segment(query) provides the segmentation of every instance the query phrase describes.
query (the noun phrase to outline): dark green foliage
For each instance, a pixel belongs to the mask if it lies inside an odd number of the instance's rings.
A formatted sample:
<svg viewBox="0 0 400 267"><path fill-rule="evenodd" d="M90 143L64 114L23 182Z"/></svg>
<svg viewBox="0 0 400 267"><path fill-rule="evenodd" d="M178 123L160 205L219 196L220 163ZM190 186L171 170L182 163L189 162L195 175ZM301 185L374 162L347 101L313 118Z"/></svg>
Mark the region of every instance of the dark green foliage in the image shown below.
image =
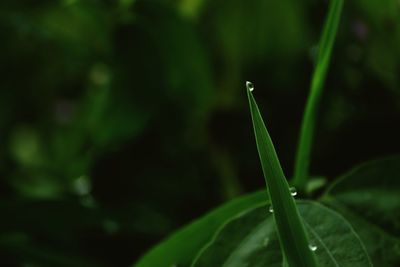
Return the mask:
<svg viewBox="0 0 400 267"><path fill-rule="evenodd" d="M343 0L332 0L330 3L330 7L319 44L316 65L311 82L310 91L306 105L300 133L299 142L296 155L293 184L302 191L306 185L309 175L308 171L311 157L312 143L318 111L319 103L321 99L324 85L335 39L343 7Z"/></svg>
<svg viewBox="0 0 400 267"><path fill-rule="evenodd" d="M264 203L269 203L267 194L264 192L259 192L239 198L228 203L215 210L198 220L187 226L159 244L143 257L135 266L140 267L160 266L164 265L171 266L175 264L179 266L189 266L198 253L209 241L214 235L217 230L233 217L247 210L252 207L258 206Z"/></svg>
<svg viewBox="0 0 400 267"><path fill-rule="evenodd" d="M310 79L315 63L315 50L329 6L327 1L199 0L87 0L21 1L1 0L0 5L0 266L129 266L162 239L160 252L188 265L203 245L210 240L217 228L236 213L259 201L265 201L263 192L218 211L192 225L203 229L193 243L177 244L170 240L188 239L186 234L197 229L178 231L178 238L166 238L170 233L220 204L242 194L259 190L264 187L242 83L247 79L257 82L257 101L264 112L282 165L288 178L292 177L296 143ZM339 174L360 162L400 151L399 136L400 105L399 82L400 37L398 0L346 1L319 112L309 172L313 176L325 175L328 184ZM386 237L396 227L385 219L374 232L354 219L353 205L349 215L323 198L324 203L344 215L367 244L384 244L367 248L377 266L384 266L383 260L398 266L396 239ZM182 256L177 248L184 246L190 252ZM318 190L312 197L318 198Z"/></svg>
<svg viewBox="0 0 400 267"><path fill-rule="evenodd" d="M392 157L366 163L341 177L329 188L322 198L323 202L339 212L351 223L365 245L375 266L399 266L400 262L400 179L400 156L394 156Z"/></svg>
<svg viewBox="0 0 400 267"><path fill-rule="evenodd" d="M267 213L268 206L263 205L259 207L250 209L229 221L216 235L213 239L201 253L193 266L198 267L208 266L212 267L223 266L282 266L283 255L280 248L272 213ZM317 257L319 266L323 267L328 266L357 266L361 267L372 266L365 250L357 235L352 228L342 217L331 210L316 203L312 202L301 202L298 206L303 219L309 230L312 246L316 247L315 253Z"/></svg>
<svg viewBox="0 0 400 267"><path fill-rule="evenodd" d="M322 203L330 208L321 205L313 202L301 201L298 207L303 219L310 238L310 244L317 247L316 254L319 266L373 266L397 266L400 258L399 250L398 217L400 207L399 180L400 156L395 156L360 165L336 181L320 199ZM246 263L252 266L282 266L282 256L274 221L272 217L272 213L268 212L271 203L264 204L261 199L265 197L261 192L239 200L242 205L236 216L231 213L226 213L226 223L222 225L213 238L199 252L195 258L193 266L220 266L225 263L229 266L234 266ZM175 241L173 246L168 248L168 240L163 245L163 253L167 254L176 252L176 247L184 247L187 242L186 238L179 241L175 235L170 239ZM214 212L216 214L226 208L222 207ZM207 217L198 221L207 221ZM151 255L155 251L148 253L147 257ZM210 233L203 230L202 233ZM177 236L181 235L178 231Z"/></svg>
<svg viewBox="0 0 400 267"><path fill-rule="evenodd" d="M252 93L254 89L253 85L247 82L247 91L255 136L257 146L261 164L274 215L275 224L283 253L289 266L297 267L310 267L317 266L316 260L313 253L309 248L310 241L306 233L305 228L301 219L294 200L291 194L289 186L284 174L271 139L264 123L258 107Z"/></svg>

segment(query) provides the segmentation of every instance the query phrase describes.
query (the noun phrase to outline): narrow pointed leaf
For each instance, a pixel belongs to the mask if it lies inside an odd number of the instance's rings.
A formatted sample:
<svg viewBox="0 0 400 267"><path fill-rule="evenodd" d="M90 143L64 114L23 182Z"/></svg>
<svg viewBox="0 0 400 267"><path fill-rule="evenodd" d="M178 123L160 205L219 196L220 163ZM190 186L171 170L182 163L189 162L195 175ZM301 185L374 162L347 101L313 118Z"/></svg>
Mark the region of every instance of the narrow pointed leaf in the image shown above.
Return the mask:
<svg viewBox="0 0 400 267"><path fill-rule="evenodd" d="M316 116L319 102L320 102L327 71L329 64L333 46L340 20L343 4L343 0L331 0L328 17L327 17L319 45L317 62L312 79L310 91L306 106L302 123L295 163L294 185L300 189L304 188L308 174L313 135L315 126Z"/></svg>
<svg viewBox="0 0 400 267"><path fill-rule="evenodd" d="M258 151L262 168L269 193L274 212L274 216L282 249L290 267L317 267L314 253L308 249L309 242L301 219L294 200L292 196L272 142L264 123L257 105L252 93L253 88L251 83L247 82L247 87L248 97Z"/></svg>

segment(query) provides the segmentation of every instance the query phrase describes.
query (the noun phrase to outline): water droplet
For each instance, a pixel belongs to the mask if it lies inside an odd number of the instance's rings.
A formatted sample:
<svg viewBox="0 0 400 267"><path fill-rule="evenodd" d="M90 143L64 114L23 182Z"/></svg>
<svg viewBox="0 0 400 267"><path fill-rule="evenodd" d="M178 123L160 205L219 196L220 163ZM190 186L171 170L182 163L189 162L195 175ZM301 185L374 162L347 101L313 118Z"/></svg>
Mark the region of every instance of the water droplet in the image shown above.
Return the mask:
<svg viewBox="0 0 400 267"><path fill-rule="evenodd" d="M317 250L317 246L310 244L309 245L309 249L312 251L316 251Z"/></svg>
<svg viewBox="0 0 400 267"><path fill-rule="evenodd" d="M271 204L269 207L269 212L272 213L274 212L273 206Z"/></svg>
<svg viewBox="0 0 400 267"><path fill-rule="evenodd" d="M297 195L297 191L295 187L290 187L289 189L292 196L296 196Z"/></svg>
<svg viewBox="0 0 400 267"><path fill-rule="evenodd" d="M254 86L253 83L252 83L248 81L246 81L246 86L247 88L250 92L254 90Z"/></svg>
<svg viewBox="0 0 400 267"><path fill-rule="evenodd" d="M266 247L267 247L269 243L269 239L267 236L263 241L263 246Z"/></svg>

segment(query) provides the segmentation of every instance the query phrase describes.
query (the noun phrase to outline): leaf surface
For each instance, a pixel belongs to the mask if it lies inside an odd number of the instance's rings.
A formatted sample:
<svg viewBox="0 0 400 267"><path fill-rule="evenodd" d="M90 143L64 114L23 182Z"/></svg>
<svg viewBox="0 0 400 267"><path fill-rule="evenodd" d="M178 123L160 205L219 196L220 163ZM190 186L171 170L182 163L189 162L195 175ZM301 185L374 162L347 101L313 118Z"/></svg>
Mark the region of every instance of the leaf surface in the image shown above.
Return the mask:
<svg viewBox="0 0 400 267"><path fill-rule="evenodd" d="M268 212L268 206L263 205L252 209L233 219L224 226L198 257L192 267L242 267L246 266L251 267L281 267L283 264L283 258L280 248L272 213ZM335 212L315 202L307 201L303 201L298 204L299 210L309 232L312 246L317 246L315 252L320 267L365 267L372 266L364 247L349 223L341 216Z"/></svg>
<svg viewBox="0 0 400 267"><path fill-rule="evenodd" d="M179 266L189 266L200 249L207 244L221 225L223 225L225 222L243 211L260 204L268 202L268 197L264 191L254 193L244 196L230 202L218 208L201 218L197 220L175 233L155 247L146 254L136 263L135 267L173 266L175 264Z"/></svg>
<svg viewBox="0 0 400 267"><path fill-rule="evenodd" d="M391 267L400 266L400 156L395 156L377 160L362 164L343 176L327 190L326 194L322 197L322 201L343 215L352 225L364 243L375 266L380 266Z"/></svg>
<svg viewBox="0 0 400 267"><path fill-rule="evenodd" d="M270 198L274 211L274 219L276 223L279 238L282 250L284 251L285 257L290 267L317 267L315 257L308 248L309 241L293 197L291 194L288 183L284 174L273 144L263 120L259 109L252 93L254 89L253 85L249 82L246 83L247 88L249 103L254 130L257 148L265 180Z"/></svg>

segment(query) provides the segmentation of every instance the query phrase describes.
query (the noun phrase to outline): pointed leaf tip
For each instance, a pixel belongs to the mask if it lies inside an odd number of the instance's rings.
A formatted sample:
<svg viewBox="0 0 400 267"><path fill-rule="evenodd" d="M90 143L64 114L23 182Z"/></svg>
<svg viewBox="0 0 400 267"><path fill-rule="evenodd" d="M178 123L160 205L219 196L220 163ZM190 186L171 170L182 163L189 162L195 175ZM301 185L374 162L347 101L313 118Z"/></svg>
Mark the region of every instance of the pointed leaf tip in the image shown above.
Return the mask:
<svg viewBox="0 0 400 267"><path fill-rule="evenodd" d="M248 91L252 92L254 90L254 86L252 82L248 81L246 81L246 87Z"/></svg>

